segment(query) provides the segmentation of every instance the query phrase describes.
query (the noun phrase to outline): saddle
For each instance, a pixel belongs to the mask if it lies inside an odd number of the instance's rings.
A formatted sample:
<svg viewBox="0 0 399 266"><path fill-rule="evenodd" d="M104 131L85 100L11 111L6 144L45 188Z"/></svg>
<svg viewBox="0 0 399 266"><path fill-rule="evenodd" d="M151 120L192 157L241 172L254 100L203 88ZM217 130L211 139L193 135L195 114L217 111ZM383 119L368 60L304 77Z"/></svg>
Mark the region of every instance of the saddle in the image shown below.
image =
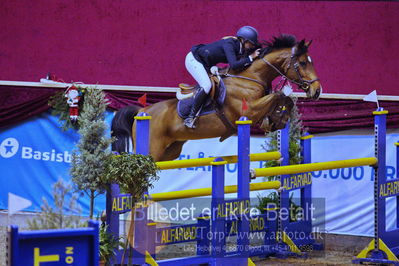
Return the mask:
<svg viewBox="0 0 399 266"><path fill-rule="evenodd" d="M201 116L215 112L215 105L221 108L225 100L226 94L226 89L224 85L223 80L215 76L211 76L212 87L210 92L207 98L204 103L199 116ZM177 106L177 110L180 117L184 119L188 117L194 100L194 96L199 86L198 84L191 86L187 84L179 84L180 92L178 92L176 96L179 100Z"/></svg>
<svg viewBox="0 0 399 266"><path fill-rule="evenodd" d="M215 94L216 94L222 80L221 77L227 73L229 69L227 68L219 68L215 66L211 68L211 74L209 75L212 85L209 95L210 95L210 98L215 99ZM196 91L198 88L198 84L196 85L191 85L184 83L180 83L179 85L179 89L180 89L176 94L176 98L180 100L183 100L194 96Z"/></svg>
<svg viewBox="0 0 399 266"><path fill-rule="evenodd" d="M223 110L223 106L226 96L226 89L222 78L218 75L211 75L210 79L212 83L212 87L207 99L205 101L200 112L199 117L207 114L216 113L220 120L222 121L226 128L226 132L220 139L221 143L222 142L236 132L236 128L226 117ZM177 93L177 97L179 100L177 106L177 111L179 116L184 119L188 117L190 113L191 107L193 103L196 91L199 87L198 85L192 86L185 84L178 84L181 91Z"/></svg>

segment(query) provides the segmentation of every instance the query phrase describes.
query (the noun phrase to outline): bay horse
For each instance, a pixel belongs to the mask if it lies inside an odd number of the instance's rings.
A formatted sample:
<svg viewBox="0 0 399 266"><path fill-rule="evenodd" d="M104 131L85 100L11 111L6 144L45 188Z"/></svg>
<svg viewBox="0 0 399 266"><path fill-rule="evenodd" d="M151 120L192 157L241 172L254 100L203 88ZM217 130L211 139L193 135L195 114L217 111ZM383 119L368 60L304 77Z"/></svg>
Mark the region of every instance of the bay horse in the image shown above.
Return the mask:
<svg viewBox="0 0 399 266"><path fill-rule="evenodd" d="M259 56L248 68L239 72L230 71L223 80L226 88L226 96L223 108L226 117L232 125L243 115L252 120L254 124L265 120L262 129L268 132L284 128L289 118L290 112L293 105L291 98L285 96L281 93L268 93L272 88L272 82L276 77L281 76L294 83L306 92L308 98L317 99L321 92L321 85L308 52L309 43L304 40L297 42L295 37L291 35L283 35L275 37L262 48ZM112 122L111 132L117 139L113 145L113 149L119 152L126 150L125 145L129 142L127 141L131 136L133 145L140 140L135 139L135 125L133 117L139 112L144 112L151 116L150 127L150 146L149 150L155 161L173 160L179 157L184 143L189 140L219 137L226 133L226 126L215 113L200 116L197 121L197 127L193 129L184 127L183 120L177 113L177 99L168 99L143 108L134 105L122 108L116 114ZM248 107L243 114L241 107L244 98Z"/></svg>

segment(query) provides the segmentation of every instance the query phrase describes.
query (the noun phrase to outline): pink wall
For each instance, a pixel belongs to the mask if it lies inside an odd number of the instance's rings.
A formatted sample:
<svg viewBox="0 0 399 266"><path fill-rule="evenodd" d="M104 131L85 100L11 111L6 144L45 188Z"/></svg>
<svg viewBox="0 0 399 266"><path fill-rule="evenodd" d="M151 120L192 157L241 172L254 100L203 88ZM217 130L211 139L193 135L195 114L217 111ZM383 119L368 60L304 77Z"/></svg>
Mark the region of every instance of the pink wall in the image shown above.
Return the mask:
<svg viewBox="0 0 399 266"><path fill-rule="evenodd" d="M216 40L226 35L234 34L239 26L248 24L258 28L262 38L267 39L280 33L293 33L299 38L314 39L310 51L325 92L365 94L376 88L379 94L396 95L396 86L399 82L399 2L279 1L231 1L223 0L205 1L105 0L34 0L2 1L0 8L0 80L37 81L51 71L66 81L81 81L87 83L130 85L175 86L181 81L190 82L190 78L184 69L184 57L192 45Z"/></svg>

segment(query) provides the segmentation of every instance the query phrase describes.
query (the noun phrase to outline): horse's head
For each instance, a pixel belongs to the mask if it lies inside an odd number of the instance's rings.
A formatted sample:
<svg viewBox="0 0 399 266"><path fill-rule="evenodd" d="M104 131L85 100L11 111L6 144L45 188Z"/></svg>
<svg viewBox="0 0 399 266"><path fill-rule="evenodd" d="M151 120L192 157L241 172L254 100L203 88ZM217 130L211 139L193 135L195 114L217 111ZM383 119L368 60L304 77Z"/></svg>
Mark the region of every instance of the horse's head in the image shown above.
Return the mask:
<svg viewBox="0 0 399 266"><path fill-rule="evenodd" d="M312 42L305 43L305 40L303 40L292 47L288 65L287 64L286 73L287 77L299 86L299 88L305 91L308 98L318 99L321 93L322 89L319 79L314 68L312 60L308 53L308 48Z"/></svg>
<svg viewBox="0 0 399 266"><path fill-rule="evenodd" d="M312 60L308 53L308 48L311 42L307 43L303 40L297 43L295 36L284 34L278 37L274 37L272 41L264 43L266 46L261 50L260 59L274 70L271 73L282 76L291 82L296 84L307 93L307 98L318 99L321 93L322 88L318 77L314 68Z"/></svg>
<svg viewBox="0 0 399 266"><path fill-rule="evenodd" d="M264 118L261 123L260 128L266 132L272 132L281 129L285 128L286 124L289 120L294 104L293 100L289 97L281 93L273 93L276 97L276 101L274 107Z"/></svg>

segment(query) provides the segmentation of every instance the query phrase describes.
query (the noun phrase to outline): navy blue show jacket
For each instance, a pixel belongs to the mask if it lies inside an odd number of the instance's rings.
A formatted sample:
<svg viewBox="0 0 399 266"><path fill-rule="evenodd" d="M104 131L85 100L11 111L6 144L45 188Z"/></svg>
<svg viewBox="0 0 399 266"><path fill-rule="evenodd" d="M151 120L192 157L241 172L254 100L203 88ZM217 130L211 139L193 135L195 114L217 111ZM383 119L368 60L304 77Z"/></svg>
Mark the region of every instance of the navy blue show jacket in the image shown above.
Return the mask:
<svg viewBox="0 0 399 266"><path fill-rule="evenodd" d="M243 57L244 53L244 50L238 39L234 37L228 37L209 44L202 44L192 47L191 51L196 59L197 60L202 63L208 72L211 67L219 63L228 63L232 69L239 69L248 66L252 63L248 56Z"/></svg>

